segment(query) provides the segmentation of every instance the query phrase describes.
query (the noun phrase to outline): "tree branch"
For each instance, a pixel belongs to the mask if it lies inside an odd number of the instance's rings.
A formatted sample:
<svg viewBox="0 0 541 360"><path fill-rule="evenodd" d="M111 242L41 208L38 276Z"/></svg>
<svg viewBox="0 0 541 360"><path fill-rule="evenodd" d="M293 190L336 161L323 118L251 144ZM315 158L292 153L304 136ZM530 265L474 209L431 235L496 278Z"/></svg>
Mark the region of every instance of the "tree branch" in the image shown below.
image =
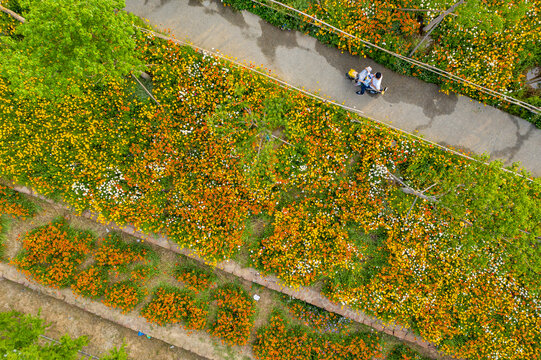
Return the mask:
<svg viewBox="0 0 541 360"><path fill-rule="evenodd" d="M292 144L272 134L270 134L270 136L288 145L293 146Z"/></svg>
<svg viewBox="0 0 541 360"><path fill-rule="evenodd" d="M428 196L423 193L438 183L436 183L430 186L426 189L422 191L419 191L412 188L399 178L395 175L390 172L388 168L385 167L389 178L402 185L401 190L404 193L413 195L417 197L431 202L438 203L440 202L439 198L449 193L451 189L444 193L434 196ZM459 219L468 225L473 227L473 223L465 219ZM519 232L529 235L531 235L531 233L522 229L518 229ZM535 236L537 243L541 243L541 236ZM454 190L466 186L463 184L458 184ZM415 203L415 200L408 212L407 217L409 217L409 214ZM449 210L451 209L445 207Z"/></svg>
<svg viewBox="0 0 541 360"><path fill-rule="evenodd" d="M437 198L434 196L430 196L424 195L423 191L419 191L412 188L399 178L393 174L385 167L387 171L387 173L391 179L403 186L401 189L403 193L414 195L428 201L433 202L437 202ZM430 187L425 190L425 191L429 189Z"/></svg>
<svg viewBox="0 0 541 360"><path fill-rule="evenodd" d="M466 0L460 0L443 13L441 14L437 17L430 23L426 26L424 27L423 31L428 31L433 28L437 26L444 18L447 15L453 12L457 6L461 5Z"/></svg>
<svg viewBox="0 0 541 360"><path fill-rule="evenodd" d="M162 106L155 98L145 86L140 82L138 78L133 75L133 73L132 72L132 76L137 82L145 91L159 106L163 108Z"/></svg>
<svg viewBox="0 0 541 360"><path fill-rule="evenodd" d="M4 7L0 4L0 11L1 11L11 16L17 20L22 23L24 23L26 22L25 18L14 12Z"/></svg>

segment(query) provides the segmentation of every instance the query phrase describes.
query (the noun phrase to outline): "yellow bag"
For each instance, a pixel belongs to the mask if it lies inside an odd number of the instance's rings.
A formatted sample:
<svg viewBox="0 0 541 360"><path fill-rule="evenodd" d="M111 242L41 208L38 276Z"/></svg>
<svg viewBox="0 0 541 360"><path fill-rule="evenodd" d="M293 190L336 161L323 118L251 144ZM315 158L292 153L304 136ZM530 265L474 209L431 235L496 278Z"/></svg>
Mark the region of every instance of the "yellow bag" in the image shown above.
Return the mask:
<svg viewBox="0 0 541 360"><path fill-rule="evenodd" d="M358 73L356 70L352 69L350 69L348 73L348 76L354 79L355 79Z"/></svg>

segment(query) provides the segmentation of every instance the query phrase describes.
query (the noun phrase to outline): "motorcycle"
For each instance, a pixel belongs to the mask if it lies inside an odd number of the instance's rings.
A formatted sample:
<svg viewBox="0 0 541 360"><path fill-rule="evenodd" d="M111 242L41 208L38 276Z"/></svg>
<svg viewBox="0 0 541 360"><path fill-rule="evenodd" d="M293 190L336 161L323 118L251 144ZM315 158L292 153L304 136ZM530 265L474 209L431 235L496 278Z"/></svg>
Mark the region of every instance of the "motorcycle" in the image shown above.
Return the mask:
<svg viewBox="0 0 541 360"><path fill-rule="evenodd" d="M358 81L357 77L359 73L354 69L351 69L345 74L347 79L357 82ZM381 94L383 95L387 89L387 87L386 87L379 91L370 87L368 87L365 91L371 94Z"/></svg>

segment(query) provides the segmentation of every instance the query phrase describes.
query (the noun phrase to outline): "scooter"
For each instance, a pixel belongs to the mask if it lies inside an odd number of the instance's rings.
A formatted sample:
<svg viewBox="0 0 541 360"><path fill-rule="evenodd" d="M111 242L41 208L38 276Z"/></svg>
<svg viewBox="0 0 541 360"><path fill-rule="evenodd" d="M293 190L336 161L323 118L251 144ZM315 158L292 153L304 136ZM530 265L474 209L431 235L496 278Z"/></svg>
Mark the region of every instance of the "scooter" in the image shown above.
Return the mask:
<svg viewBox="0 0 541 360"><path fill-rule="evenodd" d="M347 79L354 81L357 81L357 75L359 74L356 70L352 69L351 69L345 74ZM370 87L368 87L365 91L371 94L381 94L383 95L387 89L387 87L386 87L379 91Z"/></svg>

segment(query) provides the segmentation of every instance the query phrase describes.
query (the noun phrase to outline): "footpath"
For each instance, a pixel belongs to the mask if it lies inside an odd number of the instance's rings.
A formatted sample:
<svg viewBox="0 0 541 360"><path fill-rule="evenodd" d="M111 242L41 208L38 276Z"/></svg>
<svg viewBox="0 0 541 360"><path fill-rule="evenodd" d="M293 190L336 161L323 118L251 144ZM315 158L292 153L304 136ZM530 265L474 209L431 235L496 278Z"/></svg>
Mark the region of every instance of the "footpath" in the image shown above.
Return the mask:
<svg viewBox="0 0 541 360"><path fill-rule="evenodd" d="M440 92L438 86L395 73L368 59L362 59L324 45L307 35L294 31L283 31L248 12L238 12L224 6L217 0L126 0L126 10L148 20L160 29L169 30L177 39L187 41L201 48L216 51L243 62L250 63L270 69L274 75L292 85L297 86L358 110L366 116L414 134L418 133L427 139L443 145L478 154L487 153L494 159L501 159L507 164L519 161L523 167L537 177L541 177L541 130L524 120L466 97L455 94L446 95ZM361 69L368 65L384 74L383 85L390 88L383 96L355 95L356 88L343 76L350 68Z"/></svg>

